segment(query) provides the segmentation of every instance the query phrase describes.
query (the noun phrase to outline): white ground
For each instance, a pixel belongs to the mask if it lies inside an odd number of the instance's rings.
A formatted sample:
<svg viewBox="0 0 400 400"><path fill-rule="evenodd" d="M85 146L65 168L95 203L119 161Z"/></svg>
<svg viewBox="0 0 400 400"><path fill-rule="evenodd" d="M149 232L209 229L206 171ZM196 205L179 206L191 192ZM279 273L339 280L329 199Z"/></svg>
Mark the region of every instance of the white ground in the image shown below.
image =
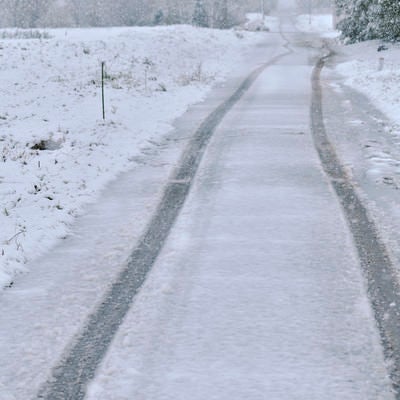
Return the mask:
<svg viewBox="0 0 400 400"><path fill-rule="evenodd" d="M395 262L395 266L400 273L400 239L398 231L400 224L400 191L400 96L399 92L400 78L400 45L385 43L386 51L376 51L383 44L379 41L368 41L368 42L338 47L334 61L339 64L334 68L331 64L325 71L324 75L331 90L335 91L339 96L343 95L343 89L349 87L362 93L382 114L373 117L376 126L372 131L365 126L364 133L362 128L366 122L361 108L361 114L350 122L356 129L351 126L344 126L340 129L341 134L333 135L343 162L360 187L361 193L369 203L371 211L375 216L381 235L387 243ZM343 101L344 113L350 113L358 104L353 105L354 99L350 96ZM364 114L369 112L365 104Z"/></svg>
<svg viewBox="0 0 400 400"><path fill-rule="evenodd" d="M94 382L90 386L88 400L164 399L267 400L373 400L393 399L376 328L366 295L363 280L349 233L337 200L322 170L310 136L308 112L310 97L311 66L307 65L308 50L296 48L295 52L265 71L248 93L229 114L218 129L208 149L191 193L168 242L121 328ZM293 31L288 22L285 31Z"/></svg>
<svg viewBox="0 0 400 400"><path fill-rule="evenodd" d="M132 399L131 393L140 393L142 399L223 399L218 393L227 393L231 399L264 399L266 390L270 393L269 400L284 400L292 390L300 399L387 400L392 398L377 334L350 239L339 208L320 169L308 132L308 95L288 107L283 100L281 88L308 92L310 71L306 54L300 55L297 64L269 69L251 91L254 96L277 101L267 110L255 107L250 97L245 98L246 119L234 113L218 133L205 161L224 168L202 171L173 235L120 331L90 390L89 400ZM0 171L0 191L7 201L0 223L9 229L3 243L3 284L22 269L26 257L31 273L18 279L14 288L1 294L0 333L0 399L17 400L32 397L64 350L115 277L156 204L159 192L185 143L185 134L236 87L237 81L229 81L226 88L214 88L212 97L184 118L172 143L164 137L174 117L183 113L188 104L204 98L209 76L226 77L235 59L238 65L237 75L243 75L262 61L285 51L275 34L261 47L250 46L260 41L261 36L246 36L242 41L232 32L217 34L211 31L188 28L161 29L97 30L91 39L87 31L50 31L56 37L48 41L2 41L0 50L10 78L4 94L11 98L0 122L6 159ZM99 118L98 70L106 51L109 73L117 78L107 83L107 110L110 119L104 124ZM33 152L28 148L40 139L50 140L57 150ZM150 68L147 94L144 88L145 57L157 62ZM71 71L65 66L65 57L81 61L81 69ZM58 242L51 252L36 258L72 229L74 234ZM272 379L253 372L267 365ZM27 78L33 65L42 65L32 80ZM206 82L197 82L200 61ZM43 98L50 87L57 92L50 100ZM132 168L136 173L124 173L107 185L119 172ZM159 82L166 84L167 92L158 92ZM84 212L81 205L96 200ZM288 110L297 118L287 120ZM131 54L140 56L132 64ZM14 234L27 230L9 242ZM288 77L296 77L295 82L288 83ZM68 82L61 79L66 70ZM14 90L21 84L25 91ZM285 102L293 98L286 93Z"/></svg>
<svg viewBox="0 0 400 400"><path fill-rule="evenodd" d="M333 64L329 62L323 72L326 86L325 101L329 103L329 96L344 96L341 113L351 115L355 108L360 108L360 113L350 121L348 126L335 126L330 134L341 160L356 183L361 195L367 203L376 221L381 235L388 245L400 277L400 238L398 234L400 223L400 191L400 96L399 92L400 80L400 44L386 43L377 40L343 46L337 38L332 44L335 51ZM307 15L297 17L297 28L305 32L313 32L320 29L324 37L334 38L339 32L332 31L331 16L313 16L310 25ZM360 99L353 98L349 92L343 93L346 87L362 93L383 115L373 116L376 125L374 129L368 129L365 116L370 112L359 103ZM377 50L382 44L386 49L382 51Z"/></svg>
<svg viewBox="0 0 400 400"><path fill-rule="evenodd" d="M339 34L334 28L333 21L333 17L331 14L321 15L310 15L301 15L296 18L296 28L304 32L317 33L324 37L335 37Z"/></svg>
<svg viewBox="0 0 400 400"><path fill-rule="evenodd" d="M247 13L247 20L244 25L245 29L252 31L259 29L266 29L272 32L279 32L279 18L274 16L265 15L263 20L261 13Z"/></svg>
<svg viewBox="0 0 400 400"><path fill-rule="evenodd" d="M92 93L87 104L81 104L81 96L69 92L63 94L64 85L57 87L63 100L71 96L68 106L73 112L69 112L63 123L80 128L78 134L68 133L60 150L38 153L27 150L25 157L30 164L29 171L16 160L3 163L16 167L7 173L21 178L21 184L30 184L23 174L36 177L38 170L37 159L41 159L41 169L56 166L57 170L49 175L63 210L59 210L62 216L41 211L47 218L26 217L33 226L32 230L54 223L50 230L54 233L69 234L41 256L35 247L29 254L26 248L23 254L37 258L28 262L29 273L19 276L11 290L4 290L0 296L0 399L20 399L32 398L73 337L79 332L89 313L93 312L111 282L115 280L156 207L161 190L178 160L190 134L196 130L201 121L236 89L246 75L261 63L282 52L281 40L274 35L269 41L266 33L245 33L242 40L233 32L217 32L186 27L172 27L156 29L96 30L93 35L115 36L109 47L119 52L125 41L143 53L161 61L154 73L159 74L167 84L168 91L144 93L143 80L139 88L113 89L108 83L108 110L113 103L119 105L115 114L111 114L109 118L118 122L104 124L98 119L99 88L88 83L82 91ZM50 46L52 51L64 46L65 51L70 48L82 51L84 82L98 72L99 62L96 48L104 46L101 41L85 38L91 31L68 31L68 36L78 35L80 39L64 39L65 31L58 31L63 37L46 43L17 41L5 42L7 46L18 48L28 46ZM203 61L203 71L218 75L216 81L195 82L184 87L178 80L196 65L196 60ZM29 201L43 201L44 196L26 193L17 186L17 181L9 178L3 185L10 187L10 197L17 187L25 197L25 207L11 208L10 216L24 210ZM173 118L184 112L189 104L204 98L208 90L207 103L201 103L176 123L177 129L169 133ZM30 244L43 250L55 242L39 235ZM79 218L73 218L63 211L68 204L77 207ZM15 119L15 123L25 127L29 133L36 125ZM86 179L87 188L77 188L76 177ZM9 257L9 266L19 270L22 264ZM23 105L24 94L19 91L14 103ZM84 60L91 54L94 59L91 71ZM66 164L65 169L54 163L55 154ZM60 51L58 67L62 70L63 52ZM31 237L25 234L20 240L26 244ZM58 103L56 92L48 104ZM89 55L81 50L88 45L91 49ZM28 73L29 67L24 64L15 69L22 68ZM36 99L37 92L25 94ZM62 182L69 173L69 184ZM138 70L143 72L143 65L138 62ZM89 144L101 139L99 146ZM149 81L153 88L157 86L157 82ZM41 88L44 97L48 91ZM5 249L14 249L12 243ZM28 87L35 88L34 81ZM114 176L118 178L106 184ZM6 120L4 126L13 122ZM42 85L51 85L46 80ZM25 150L25 141L20 146ZM36 210L34 202L30 207ZM8 252L2 258L7 260ZM92 203L81 208L87 202Z"/></svg>
<svg viewBox="0 0 400 400"><path fill-rule="evenodd" d="M397 44L385 44L387 50L379 52L377 50L382 43L378 41L369 41L367 42L345 46L340 51L350 60L339 65L335 70L346 78L344 83L360 91L365 94L384 112L396 123L400 125L400 94L398 89L400 82L400 46Z"/></svg>
<svg viewBox="0 0 400 400"><path fill-rule="evenodd" d="M83 205L96 199L101 189L121 172L134 167L136 157L154 146L161 136L170 130L172 121L186 110L189 105L202 100L212 85L225 79L241 64L246 50L261 39L260 35L244 32L238 35L231 31L215 31L182 26L154 28L141 28L49 30L50 39L34 40L10 39L0 41L0 99L0 289L9 284L19 273L30 270L29 263L48 250L69 233L75 217L81 214ZM101 61L106 62L106 121L102 122L100 80ZM49 148L45 151L31 149L44 140Z"/></svg>

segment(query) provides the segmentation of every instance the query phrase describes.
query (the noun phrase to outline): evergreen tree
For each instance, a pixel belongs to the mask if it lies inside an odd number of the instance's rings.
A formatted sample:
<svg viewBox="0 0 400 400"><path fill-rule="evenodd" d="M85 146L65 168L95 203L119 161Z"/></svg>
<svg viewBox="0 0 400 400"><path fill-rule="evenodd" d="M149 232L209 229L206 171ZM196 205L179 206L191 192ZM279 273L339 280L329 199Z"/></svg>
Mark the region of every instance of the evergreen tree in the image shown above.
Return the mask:
<svg viewBox="0 0 400 400"><path fill-rule="evenodd" d="M201 27L208 27L209 25L209 20L207 11L205 6L203 0L196 0L195 7L192 20L193 25Z"/></svg>
<svg viewBox="0 0 400 400"><path fill-rule="evenodd" d="M343 37L347 38L352 43L359 41L373 39L378 37L376 26L376 20L373 14L375 2L377 0L355 0L350 3L342 0L336 0L337 7L344 17L338 25L338 27L342 32Z"/></svg>
<svg viewBox="0 0 400 400"><path fill-rule="evenodd" d="M375 21L375 27L378 37L386 40L393 41L400 40L400 0L379 0L375 3L377 3L373 9L373 17Z"/></svg>
<svg viewBox="0 0 400 400"><path fill-rule="evenodd" d="M345 0L335 0L338 15L342 15L342 19L337 27L342 31L342 35L351 43L364 40L376 39L380 39L393 41L400 40L400 0L357 0L353 1Z"/></svg>

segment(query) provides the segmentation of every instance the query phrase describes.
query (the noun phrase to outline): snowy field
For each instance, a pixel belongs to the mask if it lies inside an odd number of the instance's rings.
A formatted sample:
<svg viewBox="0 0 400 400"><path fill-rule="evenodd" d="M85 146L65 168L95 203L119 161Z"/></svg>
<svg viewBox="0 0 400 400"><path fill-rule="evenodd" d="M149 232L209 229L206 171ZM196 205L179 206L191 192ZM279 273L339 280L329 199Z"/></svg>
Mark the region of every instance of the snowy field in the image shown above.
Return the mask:
<svg viewBox="0 0 400 400"><path fill-rule="evenodd" d="M27 270L27 263L36 258L68 234L75 217L81 214L84 205L95 200L102 188L122 171L129 170L135 163L135 157L151 148L160 137L171 129L172 121L185 112L189 105L201 101L213 85L224 80L241 62L245 49L263 38L254 33L198 29L187 26L153 28L136 28L47 30L46 38L32 39L20 38L30 33L7 31L0 32L0 71L1 76L0 137L1 166L0 171L0 288L10 284L16 275ZM106 62L105 102L106 120L102 121L101 98L101 62Z"/></svg>

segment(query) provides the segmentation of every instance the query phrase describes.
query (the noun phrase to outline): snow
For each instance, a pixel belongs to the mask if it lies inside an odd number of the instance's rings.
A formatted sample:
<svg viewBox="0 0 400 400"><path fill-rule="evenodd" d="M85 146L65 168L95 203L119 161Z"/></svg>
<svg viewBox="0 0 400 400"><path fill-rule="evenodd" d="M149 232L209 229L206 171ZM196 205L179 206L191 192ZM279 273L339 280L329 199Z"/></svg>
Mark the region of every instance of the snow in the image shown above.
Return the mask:
<svg viewBox="0 0 400 400"><path fill-rule="evenodd" d="M302 32L315 33L319 33L323 37L336 37L340 34L333 28L333 18L332 14L318 14L314 15L313 14L309 15L303 15L297 16L296 21L296 28Z"/></svg>
<svg viewBox="0 0 400 400"><path fill-rule="evenodd" d="M116 337L89 391L88 400L145 398L158 399L294 399L388 400L393 398L376 327L347 225L317 158L309 131L310 50L298 47L292 60L269 68L245 98L224 121L211 144L189 198L167 244ZM257 64L285 51L277 35L225 32L185 27L77 30L50 30L51 40L4 40L0 42L0 75L5 78L0 91L5 106L0 123L1 148L6 157L0 170L0 193L5 212L1 213L2 285L8 284L16 275L31 270L10 290L2 291L0 321L0 399L31 399L69 345L120 270L156 206L162 188L186 143L188 133L233 91L239 81L223 80L250 72ZM101 121L99 75L101 61L105 61L111 77L106 84L107 121ZM205 102L191 109L174 132L171 122L192 104L207 98ZM376 151L375 164L387 163L386 152ZM44 140L48 150L29 149ZM362 126L363 119L352 118L352 126Z"/></svg>
<svg viewBox="0 0 400 400"><path fill-rule="evenodd" d="M95 201L102 189L120 173L132 168L136 163L135 158L152 148L162 135L170 131L172 121L186 111L189 105L201 101L211 86L224 80L240 64L245 50L261 39L256 34L244 33L239 36L232 31L218 31L194 28L187 26L152 28L67 29L47 30L48 39L0 39L1 106L0 111L0 227L0 288L10 284L17 275L30 270L29 263L67 237L77 216L81 215L85 204ZM107 77L105 87L106 121L102 121L101 100L101 62L105 62ZM13 32L9 30L0 37L13 37ZM19 30L14 36L21 37Z"/></svg>
<svg viewBox="0 0 400 400"><path fill-rule="evenodd" d="M269 15L264 15L264 22L262 19L262 15L259 13L249 13L245 15L247 20L244 25L245 29L250 31L261 30L265 30L273 32L279 32L279 26L280 22L278 17Z"/></svg>
<svg viewBox="0 0 400 400"><path fill-rule="evenodd" d="M176 48L167 49L173 54L181 54L178 47L187 48L186 56L203 57L205 65L215 63L215 71L219 71L220 77L212 82L182 87L178 84L167 92L145 93L132 91L123 96L119 89L114 93L133 105L133 116L124 114L126 119L133 124L112 132L112 138L106 136L107 152L98 153L98 165L112 165L107 158L112 157L115 164L120 162L122 171L106 184L95 194L84 198L77 218L73 218L70 225L63 227L69 233L49 250L27 263L30 273L19 276L12 288L1 292L0 335L0 398L11 396L21 399L33 398L63 354L69 348L71 341L81 330L88 316L97 308L110 284L116 280L157 206L164 187L191 137L205 118L234 92L251 71L278 54L286 52L282 47L283 40L261 34L244 33L244 39L239 40L234 32L223 32L179 27L175 30L171 28L150 29L144 28L129 30L142 40L148 54L154 45L159 49L155 40L160 36L172 37ZM96 36L101 33L118 37L116 30L99 30L94 32L83 30L97 44ZM182 112L198 98L206 100L189 107L188 111L172 123L172 117L178 113L174 108L179 104ZM125 173L125 162L112 154L111 150L120 153L133 153L132 161L128 161ZM113 140L125 146L132 144L132 148L113 148ZM91 124L101 131L103 124L96 119ZM169 72L178 74L182 71L177 64ZM214 37L205 50L201 42ZM137 127L141 118L145 120L142 124L144 131L139 131ZM79 165L74 174L79 175L85 172ZM97 96L94 101L101 117ZM73 29L68 35L81 34ZM153 107L150 114L144 107ZM210 49L218 50L218 54L211 53ZM131 129L138 137L131 137ZM64 31L55 31L61 35L65 36ZM108 86L109 100L112 91ZM86 123L81 116L80 121Z"/></svg>
<svg viewBox="0 0 400 400"><path fill-rule="evenodd" d="M398 44L384 43L386 50L376 51L383 44L379 41L368 41L361 43L344 46L335 46L335 64L330 66L324 73L330 88L338 98L347 98L342 101L343 115L359 115L348 129L345 124L338 134L332 134L344 163L346 163L350 174L357 180L360 190L377 222L379 231L386 243L396 266L400 263L400 242L398 234L398 227L400 223L400 215L398 211L400 180L400 98L398 91L400 80L400 48ZM364 97L356 96L350 91L360 92Z"/></svg>
<svg viewBox="0 0 400 400"><path fill-rule="evenodd" d="M344 62L337 66L336 70L346 78L345 84L351 86L367 95L371 100L395 122L400 124L400 98L398 90L398 85L400 81L400 46L395 44L387 44L388 50L379 52L377 50L381 43L378 41L368 41L343 47L342 51L348 58L351 54L351 61Z"/></svg>
<svg viewBox="0 0 400 400"><path fill-rule="evenodd" d="M319 399L393 399L378 334L353 245L339 206L320 167L311 139L307 119L308 115L310 68L291 65L286 57L282 66L269 68L245 98L225 120L210 145L190 196L167 244L116 337L89 391L88 400L144 398L169 399ZM300 57L296 47L296 57L300 65L307 65L308 50ZM353 117L351 124L362 127L363 120ZM262 99L262 108L256 102Z"/></svg>
<svg viewBox="0 0 400 400"><path fill-rule="evenodd" d="M310 136L308 115L311 67L307 63L309 50L296 48L294 54L267 69L248 93L225 118L211 141L189 197L168 241L116 337L95 379L89 387L88 400L168 399L269 400L306 399L376 400L393 399L377 331L365 291L363 279L349 232L338 202L322 170Z"/></svg>

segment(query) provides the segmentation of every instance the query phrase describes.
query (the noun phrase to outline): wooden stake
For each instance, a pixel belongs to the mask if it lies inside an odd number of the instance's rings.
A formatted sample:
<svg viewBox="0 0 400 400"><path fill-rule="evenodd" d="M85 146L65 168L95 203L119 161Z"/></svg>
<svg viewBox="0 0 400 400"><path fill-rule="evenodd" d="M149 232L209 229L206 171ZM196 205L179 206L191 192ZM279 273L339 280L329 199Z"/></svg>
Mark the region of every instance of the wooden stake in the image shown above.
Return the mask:
<svg viewBox="0 0 400 400"><path fill-rule="evenodd" d="M105 62L102 62L102 97L102 108L103 120L105 120L105 98L104 89L105 71Z"/></svg>

